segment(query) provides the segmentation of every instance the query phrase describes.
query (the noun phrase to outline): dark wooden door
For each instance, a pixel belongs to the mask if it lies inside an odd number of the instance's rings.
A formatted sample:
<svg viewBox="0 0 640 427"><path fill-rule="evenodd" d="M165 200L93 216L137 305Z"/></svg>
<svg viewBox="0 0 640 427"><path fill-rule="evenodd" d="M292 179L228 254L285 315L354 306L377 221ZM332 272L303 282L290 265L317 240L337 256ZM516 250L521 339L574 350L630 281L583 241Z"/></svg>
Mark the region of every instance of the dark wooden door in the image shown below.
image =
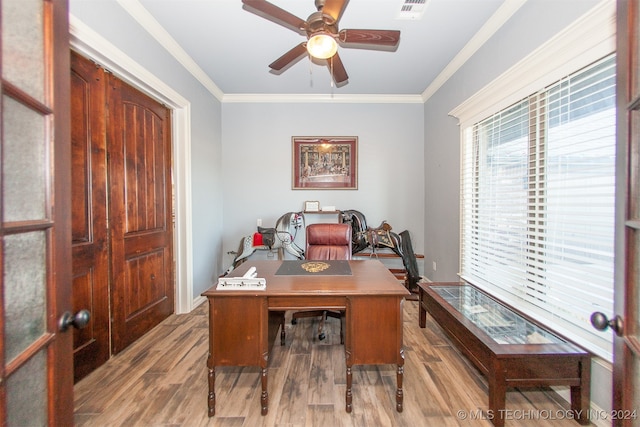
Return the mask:
<svg viewBox="0 0 640 427"><path fill-rule="evenodd" d="M173 237L171 175L170 110L114 77L110 75L107 99L109 117L107 129L108 138L111 260L112 286L112 353L117 353L171 314L174 308Z"/></svg>
<svg viewBox="0 0 640 427"><path fill-rule="evenodd" d="M71 185L72 207L73 301L74 309L88 308L92 316L87 328L74 331L74 381L79 380L107 361L110 356L109 345L110 341L109 328L110 319L109 288L109 244L107 236L107 182L105 97L106 77L104 70L72 51L71 56L71 113L74 121L71 130L72 154L72 181Z"/></svg>
<svg viewBox="0 0 640 427"><path fill-rule="evenodd" d="M612 323L618 333L615 339L614 356L614 410L615 419L612 425L640 426L640 182L640 0L619 0L617 4L618 10L618 45L617 49L618 97L618 123L619 153L626 161L626 197L624 223L625 271L624 282L615 288L615 302L616 312L624 317L622 323Z"/></svg>
<svg viewBox="0 0 640 427"><path fill-rule="evenodd" d="M74 334L74 380L78 381L148 331L173 312L174 291L173 235L171 210L171 165L170 110L116 78L89 60L71 52L72 136L72 194L73 306L90 308L92 317L88 327Z"/></svg>
<svg viewBox="0 0 640 427"><path fill-rule="evenodd" d="M65 311L71 315L71 248L70 244L71 222L69 187L70 183L69 102L69 73L68 4L66 0L34 0L29 2L0 0L0 31L2 43L0 55L1 126L0 249L0 426L64 426L73 424L72 333L58 324Z"/></svg>

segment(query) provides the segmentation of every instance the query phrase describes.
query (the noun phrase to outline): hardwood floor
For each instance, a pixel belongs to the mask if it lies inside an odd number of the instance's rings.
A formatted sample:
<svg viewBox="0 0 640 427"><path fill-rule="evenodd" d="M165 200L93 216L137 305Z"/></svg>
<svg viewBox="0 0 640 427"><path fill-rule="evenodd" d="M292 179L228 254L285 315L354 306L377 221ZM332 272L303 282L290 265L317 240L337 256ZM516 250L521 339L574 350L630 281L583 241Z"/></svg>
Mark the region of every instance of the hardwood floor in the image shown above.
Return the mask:
<svg viewBox="0 0 640 427"><path fill-rule="evenodd" d="M75 385L75 422L77 426L263 426L488 426L493 426L486 418L488 400L486 379L456 350L429 316L425 330L418 327L417 301L406 301L404 305L404 333L405 355L404 382L404 412L395 411L396 369L394 365L356 366L353 370L353 413L347 414L344 409L345 375L344 347L339 342L339 322L334 319L327 320L327 340L317 341L317 319L300 319L296 326L287 321L287 341L283 348L277 342L269 360L269 414L260 416L260 385L258 368L220 367L216 368L216 416L207 418L207 375L206 362L208 341L207 304L203 304L190 314L173 315L135 343ZM568 405L549 389L513 390L507 393L507 426L579 426L575 420L564 419Z"/></svg>

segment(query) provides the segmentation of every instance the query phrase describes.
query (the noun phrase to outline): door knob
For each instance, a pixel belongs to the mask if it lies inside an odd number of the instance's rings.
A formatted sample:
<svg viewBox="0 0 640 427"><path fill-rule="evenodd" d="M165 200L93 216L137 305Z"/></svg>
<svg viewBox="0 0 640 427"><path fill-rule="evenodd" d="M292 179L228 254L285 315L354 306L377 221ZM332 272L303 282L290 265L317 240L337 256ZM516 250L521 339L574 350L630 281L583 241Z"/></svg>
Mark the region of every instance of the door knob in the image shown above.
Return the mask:
<svg viewBox="0 0 640 427"><path fill-rule="evenodd" d="M606 315L600 312L594 312L591 316L590 320L594 328L603 331L610 327L618 336L622 336L623 332L623 321L621 317L616 315L613 319L608 319Z"/></svg>
<svg viewBox="0 0 640 427"><path fill-rule="evenodd" d="M60 332L65 332L71 326L80 329L86 327L90 319L90 312L85 309L78 311L74 316L67 310L61 317L58 324Z"/></svg>

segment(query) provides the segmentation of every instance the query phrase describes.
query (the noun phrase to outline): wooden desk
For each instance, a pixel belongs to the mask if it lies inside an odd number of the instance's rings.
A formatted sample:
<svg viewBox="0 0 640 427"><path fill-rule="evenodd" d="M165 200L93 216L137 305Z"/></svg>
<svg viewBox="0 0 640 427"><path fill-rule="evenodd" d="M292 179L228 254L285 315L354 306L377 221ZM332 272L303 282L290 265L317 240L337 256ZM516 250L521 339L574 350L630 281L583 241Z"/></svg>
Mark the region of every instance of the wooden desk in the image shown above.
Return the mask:
<svg viewBox="0 0 640 427"><path fill-rule="evenodd" d="M261 415L266 415L268 410L267 371L270 346L274 343L277 331L286 310L301 310L325 308L345 311L346 412L352 412L352 365L397 364L396 411L401 412L403 408L403 392L402 388L404 359L403 340L403 299L410 294L395 278L382 263L376 260L349 261L352 275L275 275L283 261L252 261L244 263L231 272L230 276L242 276L250 267L255 266L259 277L267 279L266 291L248 291L216 290L216 285L201 294L209 299L209 355L207 361L209 385L208 404L209 416L215 415L215 366L259 366L261 370Z"/></svg>

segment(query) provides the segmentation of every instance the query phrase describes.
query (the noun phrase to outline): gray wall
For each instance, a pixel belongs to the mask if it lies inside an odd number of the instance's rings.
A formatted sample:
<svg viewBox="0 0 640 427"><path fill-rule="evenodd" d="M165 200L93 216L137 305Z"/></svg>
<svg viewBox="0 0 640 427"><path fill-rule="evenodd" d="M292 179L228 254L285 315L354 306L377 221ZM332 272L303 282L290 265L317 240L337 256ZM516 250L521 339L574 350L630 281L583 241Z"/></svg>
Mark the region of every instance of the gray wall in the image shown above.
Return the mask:
<svg viewBox="0 0 640 427"><path fill-rule="evenodd" d="M221 103L212 95L179 63L143 29L115 2L70 0L70 12L147 70L156 76L191 103L191 134L192 226L194 231L192 244L193 260L193 296L196 297L210 286L211 278L219 273L222 247L221 243L222 217L221 131L222 127Z"/></svg>
<svg viewBox="0 0 640 427"><path fill-rule="evenodd" d="M321 205L332 205L342 210L355 209L365 214L369 226L377 226L386 219L396 232L410 230L414 249L418 254L423 252L424 219L423 136L423 104L320 104L224 103L223 108L223 133L224 218L223 245L225 251L236 251L242 237L249 235L256 230L256 220L261 217L264 226L273 226L278 218L287 211L301 211L305 200L319 200ZM358 190L291 190L292 136L358 136ZM224 264L229 266L234 256L227 255Z"/></svg>

